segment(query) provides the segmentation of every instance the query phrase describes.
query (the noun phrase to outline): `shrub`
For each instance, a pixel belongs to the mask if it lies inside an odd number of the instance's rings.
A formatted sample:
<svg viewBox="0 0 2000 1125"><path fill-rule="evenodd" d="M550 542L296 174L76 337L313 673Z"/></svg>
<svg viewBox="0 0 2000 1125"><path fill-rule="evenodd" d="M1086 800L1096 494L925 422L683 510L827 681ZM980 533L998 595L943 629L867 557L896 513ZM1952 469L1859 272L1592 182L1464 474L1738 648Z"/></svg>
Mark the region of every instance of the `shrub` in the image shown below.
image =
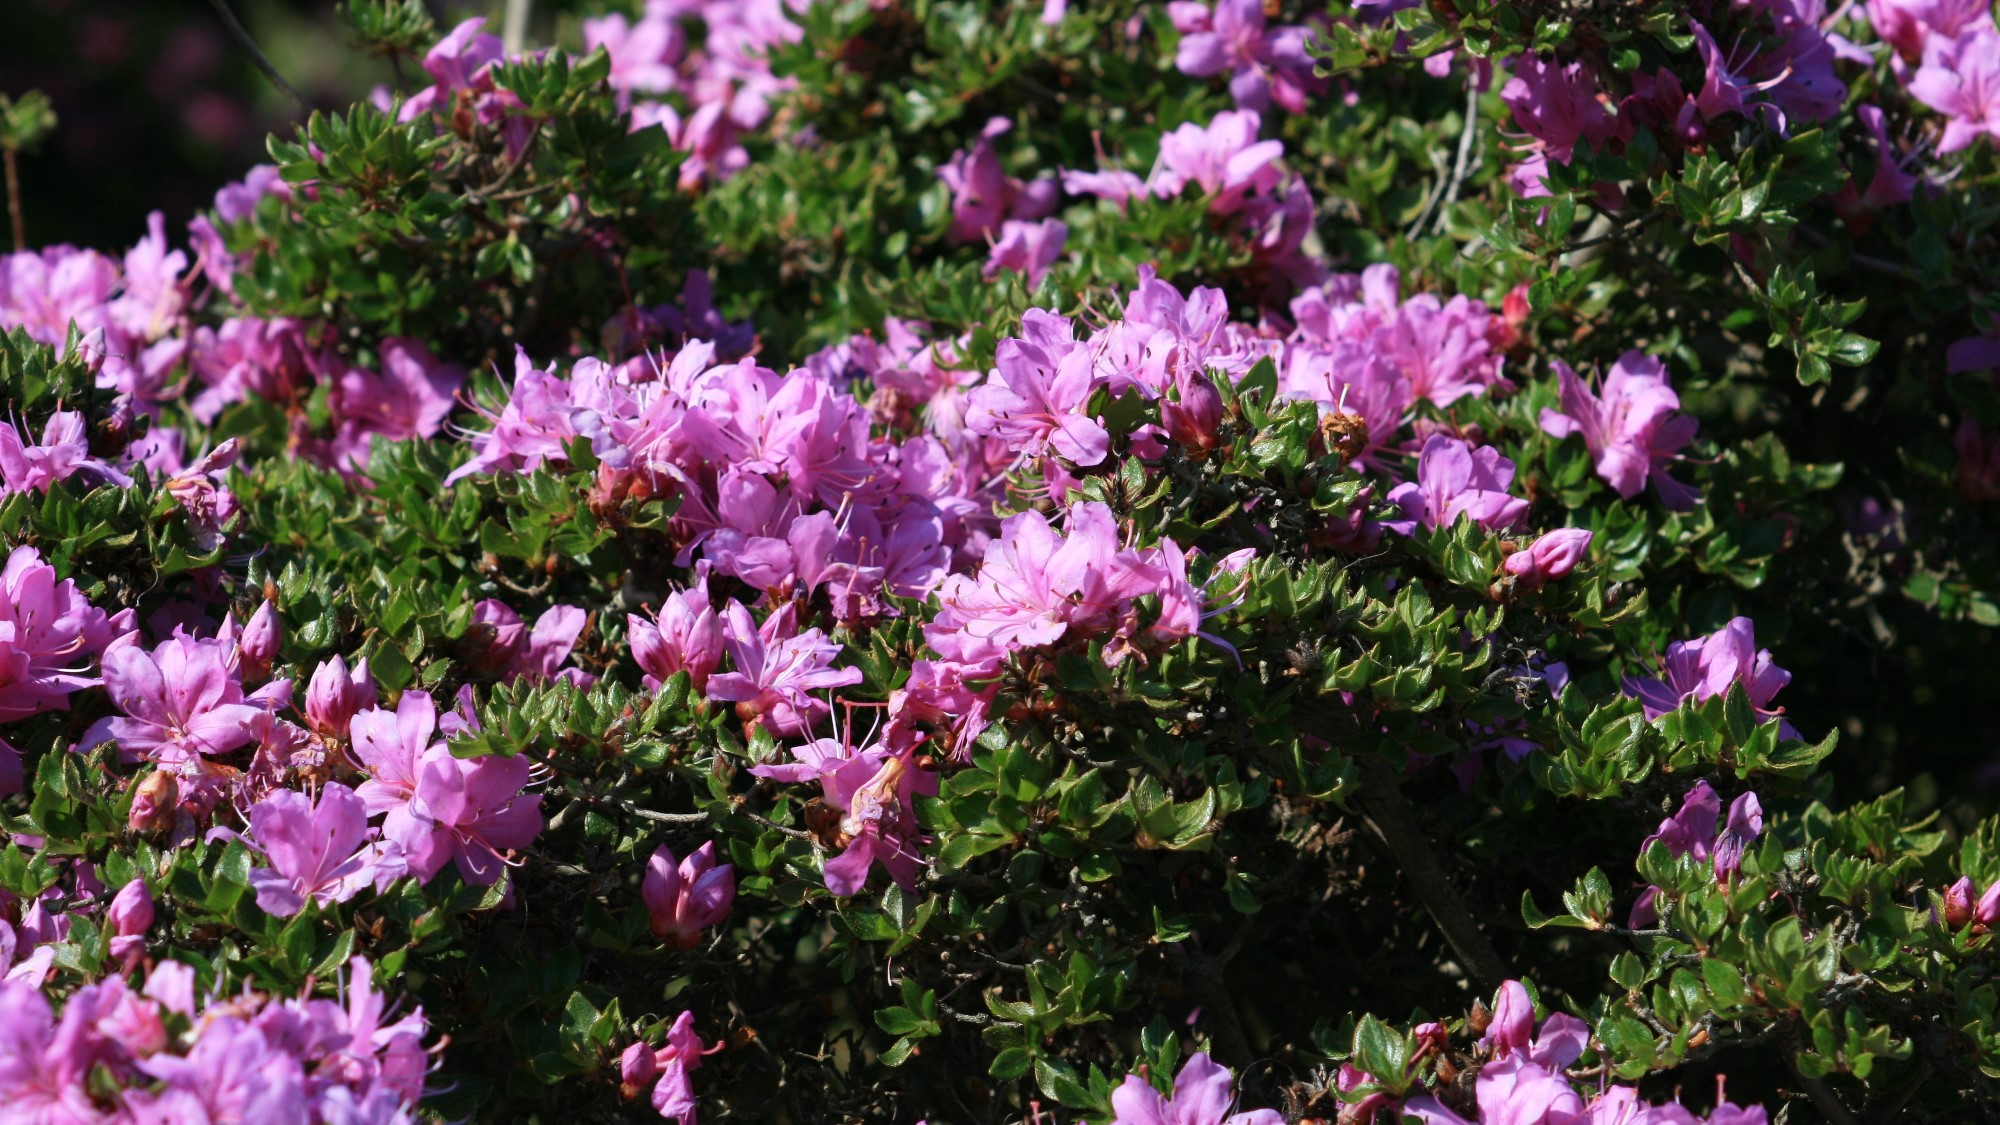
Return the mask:
<svg viewBox="0 0 2000 1125"><path fill-rule="evenodd" d="M550 47L509 55L478 20L438 28L419 0L355 0L343 9L352 46L406 62L404 86L304 120L179 236L160 217L123 257L63 245L14 253L0 275L0 534L10 549L0 621L0 1091L23 1120L496 1120L1341 1122L1886 1120L1994 1115L2000 855L1990 756L2000 394L1994 234L2000 38L1981 4L1499 4L688 2L555 14ZM0 105L10 162L52 124L26 97Z"/></svg>

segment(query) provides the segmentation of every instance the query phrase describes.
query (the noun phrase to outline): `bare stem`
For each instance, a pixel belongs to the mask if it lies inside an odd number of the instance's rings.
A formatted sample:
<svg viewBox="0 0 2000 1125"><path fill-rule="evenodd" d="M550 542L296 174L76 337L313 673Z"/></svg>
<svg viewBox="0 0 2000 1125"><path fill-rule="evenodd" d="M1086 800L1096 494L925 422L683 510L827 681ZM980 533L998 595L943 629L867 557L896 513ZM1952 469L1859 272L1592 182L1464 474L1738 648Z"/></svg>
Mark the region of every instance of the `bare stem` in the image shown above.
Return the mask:
<svg viewBox="0 0 2000 1125"><path fill-rule="evenodd" d="M262 74L292 100L303 111L310 113L315 108L307 98L283 77L236 16L226 0L210 0L211 5L232 35L246 51Z"/></svg>
<svg viewBox="0 0 2000 1125"><path fill-rule="evenodd" d="M14 251L19 252L26 249L24 214L19 182L16 151L10 147L0 151L0 157L4 157L4 164L7 194Z"/></svg>
<svg viewBox="0 0 2000 1125"><path fill-rule="evenodd" d="M1486 988L1495 988L1512 975L1501 955L1481 931L1425 839L1393 765L1380 758L1364 754L1356 758L1363 784L1360 797L1365 823L1391 854L1461 962Z"/></svg>

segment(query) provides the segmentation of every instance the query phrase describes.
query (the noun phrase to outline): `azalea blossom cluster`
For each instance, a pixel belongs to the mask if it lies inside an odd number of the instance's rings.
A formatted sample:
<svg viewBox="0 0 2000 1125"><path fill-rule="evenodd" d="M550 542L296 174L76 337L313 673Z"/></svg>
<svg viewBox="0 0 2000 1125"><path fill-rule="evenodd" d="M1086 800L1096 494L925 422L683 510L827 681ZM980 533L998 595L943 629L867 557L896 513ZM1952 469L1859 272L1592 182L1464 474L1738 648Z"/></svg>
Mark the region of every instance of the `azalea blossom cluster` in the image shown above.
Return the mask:
<svg viewBox="0 0 2000 1125"><path fill-rule="evenodd" d="M1590 1046L1591 1031L1585 1022L1562 1012L1552 1012L1537 1027L1533 1002L1523 983L1509 980L1502 985L1487 1030L1476 1046L1483 1057L1473 1087L1475 1105L1454 1107L1437 1095L1406 1099L1399 1111L1431 1125L1469 1125L1473 1122L1548 1125L1580 1122L1649 1125L1763 1125L1769 1119L1761 1106L1736 1106L1723 1099L1705 1118L1676 1103L1647 1104L1634 1087L1571 1078L1565 1071L1576 1064ZM1443 1027L1432 1023L1426 1049L1435 1049L1445 1036Z"/></svg>
<svg viewBox="0 0 2000 1125"><path fill-rule="evenodd" d="M1663 845L1674 857L1693 857L1697 862L1711 864L1718 884L1728 886L1741 868L1744 849L1762 835L1764 824L1763 810L1755 793L1747 791L1732 801L1724 820L1719 796L1706 781L1700 781L1689 791L1677 813L1661 822L1657 831L1640 844L1642 855L1656 843ZM1634 929L1650 928L1658 923L1656 902L1661 889L1649 886L1634 905L1629 922Z"/></svg>
<svg viewBox="0 0 2000 1125"><path fill-rule="evenodd" d="M288 1125L402 1125L414 1122L429 1063L424 1041L429 1029L420 1008L398 1015L386 996L374 989L372 964L358 956L347 965L344 1001L311 998L279 999L255 993L201 997L194 969L178 961L159 961L136 990L120 975L76 988L56 1011L35 984L9 976L0 985L0 1103L19 1120L84 1123L251 1121Z"/></svg>

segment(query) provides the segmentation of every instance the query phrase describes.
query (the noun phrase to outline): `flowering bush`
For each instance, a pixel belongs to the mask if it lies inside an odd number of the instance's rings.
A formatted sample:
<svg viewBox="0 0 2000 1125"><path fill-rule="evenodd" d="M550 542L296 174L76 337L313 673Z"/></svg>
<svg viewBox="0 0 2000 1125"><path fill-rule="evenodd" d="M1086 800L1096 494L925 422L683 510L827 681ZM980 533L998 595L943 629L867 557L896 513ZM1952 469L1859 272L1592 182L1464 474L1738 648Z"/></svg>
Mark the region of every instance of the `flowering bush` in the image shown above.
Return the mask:
<svg viewBox="0 0 2000 1125"><path fill-rule="evenodd" d="M157 217L130 250L22 249L0 261L0 586L0 1107L45 1122L543 1120L1514 1123L1962 1119L2000 1106L2000 851L1988 650L2000 618L2000 257L2000 36L1980 3L1606 4L659 0L564 7L513 53L477 19L438 27L420 0L355 0L342 8L355 46L402 62L403 84L307 118L181 231ZM19 160L51 122L29 97L0 102L0 147Z"/></svg>

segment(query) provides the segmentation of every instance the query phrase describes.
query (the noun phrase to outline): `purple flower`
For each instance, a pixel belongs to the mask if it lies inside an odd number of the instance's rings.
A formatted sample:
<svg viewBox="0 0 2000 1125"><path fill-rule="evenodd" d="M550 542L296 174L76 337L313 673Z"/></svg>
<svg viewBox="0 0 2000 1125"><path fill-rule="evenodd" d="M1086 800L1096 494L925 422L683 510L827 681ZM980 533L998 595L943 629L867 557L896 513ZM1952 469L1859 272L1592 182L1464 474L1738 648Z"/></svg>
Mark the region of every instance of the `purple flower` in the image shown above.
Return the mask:
<svg viewBox="0 0 2000 1125"><path fill-rule="evenodd" d="M1641 856L1657 841L1676 857L1691 857L1699 863L1711 863L1719 884L1728 884L1740 869L1743 850L1763 833L1763 813L1755 793L1745 792L1731 803L1727 819L1718 832L1718 822L1722 820L1720 798L1706 781L1699 781L1687 794L1678 812L1661 822L1656 832L1640 843ZM1657 922L1657 887L1648 887L1640 896L1631 913L1630 924L1633 928L1649 928Z"/></svg>
<svg viewBox="0 0 2000 1125"><path fill-rule="evenodd" d="M15 492L45 492L55 483L80 474L85 485L109 484L129 488L132 479L89 453L86 425L82 413L58 410L52 413L44 425L40 443L24 443L13 426L0 422L0 496Z"/></svg>
<svg viewBox="0 0 2000 1125"><path fill-rule="evenodd" d="M380 350L381 374L342 364L333 383L330 404L339 425L331 448L336 465L357 470L364 468L372 439L379 436L392 442L436 435L453 406L455 395L466 380L463 368L439 362L420 342L394 336L383 341Z"/></svg>
<svg viewBox="0 0 2000 1125"><path fill-rule="evenodd" d="M260 909L273 916L288 917L300 912L308 899L322 907L349 900L371 882L379 890L406 872L402 855L391 845L368 843L367 808L361 798L343 784L326 783L316 802L304 793L283 789L273 790L250 809L248 841L263 853L270 866L252 869L250 879Z"/></svg>
<svg viewBox="0 0 2000 1125"><path fill-rule="evenodd" d="M1693 418L1679 413L1679 399L1669 384L1662 360L1629 350L1615 363L1600 392L1595 395L1573 369L1560 361L1551 361L1558 377L1560 410L1543 409L1539 423L1544 432L1559 439L1580 434L1595 461L1597 472L1622 498L1631 499L1651 480L1663 503L1675 511L1691 508L1699 496L1690 488L1666 476L1665 469L1692 438L1697 425Z"/></svg>
<svg viewBox="0 0 2000 1125"><path fill-rule="evenodd" d="M1032 221L1046 216L1056 204L1055 183L1045 180L1027 184L1006 175L991 139L1011 128L1006 118L992 118L970 150L959 150L937 173L952 193L953 222L948 236L956 242L976 242L1002 227L1004 220Z"/></svg>
<svg viewBox="0 0 2000 1125"><path fill-rule="evenodd" d="M1167 6L1181 37L1175 63L1182 72L1199 78L1229 72L1231 93L1240 108L1262 112L1274 101L1292 113L1304 113L1307 92L1325 89L1326 82L1314 76L1314 64L1306 48L1311 34L1305 27L1285 27L1267 30L1263 0L1217 0L1212 12L1207 5L1180 0Z"/></svg>
<svg viewBox="0 0 2000 1125"><path fill-rule="evenodd" d="M544 822L539 810L540 794L526 795L522 791L530 780L531 766L525 758L492 756L458 760L439 747L425 753L418 763L417 783L409 800L390 810L383 824L383 836L400 847L413 874L426 883L450 860L469 885L492 886L506 861L501 853L526 848L540 832Z"/></svg>
<svg viewBox="0 0 2000 1125"><path fill-rule="evenodd" d="M1879 38L1893 47L1902 62L1917 63L1929 42L1955 40L1967 31L1993 26L1989 0L1866 0L1865 6L1869 21Z"/></svg>
<svg viewBox="0 0 2000 1125"><path fill-rule="evenodd" d="M1097 384L1090 350L1071 339L1068 321L1039 310L1031 310L1023 317L1023 337L1003 340L997 348L995 374L971 393L964 422L969 432L1003 439L1019 455L1037 457L1052 452L1081 467L1101 464L1109 450L1110 438L1102 424L1084 411Z"/></svg>
<svg viewBox="0 0 2000 1125"><path fill-rule="evenodd" d="M1409 536L1418 525L1434 530L1448 528L1464 517L1492 531L1504 530L1517 524L1527 511L1527 501L1507 494L1516 466L1491 446L1474 447L1444 434L1433 434L1426 442L1419 458L1417 480L1398 485L1386 498L1402 509L1405 518L1383 521L1383 526Z"/></svg>
<svg viewBox="0 0 2000 1125"><path fill-rule="evenodd" d="M676 672L687 670L695 692L704 692L709 676L720 662L724 641L722 623L712 604L704 577L691 587L668 597L656 621L628 614L628 637L634 659L645 674L646 689L655 691Z"/></svg>
<svg viewBox="0 0 2000 1125"><path fill-rule="evenodd" d="M1534 1036L1532 1005L1524 987L1518 981L1503 982L1497 1002L1495 1021L1483 1043L1493 1045L1496 1057L1480 1068L1475 1088L1479 1121L1488 1125L1552 1125L1598 1119L1586 1116L1586 1104L1564 1076L1564 1069L1580 1058L1591 1037L1587 1023L1564 1013L1551 1013ZM1402 1111L1430 1125L1468 1125L1465 1119L1429 1096L1409 1099Z"/></svg>
<svg viewBox="0 0 2000 1125"><path fill-rule="evenodd" d="M32 546L20 546L11 551L0 574L0 722L9 722L48 710L67 709L70 694L99 682L97 677L84 674L89 658L107 647L116 635L131 629L130 610L111 618L88 602L69 579L58 581L55 572Z"/></svg>
<svg viewBox="0 0 2000 1125"><path fill-rule="evenodd" d="M434 700L425 692L410 690L403 693L394 712L372 707L353 716L349 728L355 757L369 776L356 790L369 814L386 813L402 806L412 798L417 787L421 762L427 757L448 754L442 741L432 741L438 725Z"/></svg>
<svg viewBox="0 0 2000 1125"><path fill-rule="evenodd" d="M628 102L633 93L656 95L673 90L679 85L679 75L675 68L685 52L685 36L678 22L650 7L638 22L631 22L620 12L582 21L582 33L586 52L603 47L611 57L610 85Z"/></svg>
<svg viewBox="0 0 2000 1125"><path fill-rule="evenodd" d="M873 748L844 761L822 778L825 804L843 813L837 825L846 845L841 854L823 863L823 874L829 891L840 897L853 896L865 888L873 864L880 863L900 888L911 890L923 865L917 848L923 837L914 810L914 796L935 796L938 791L937 773L914 765L912 750L895 753Z"/></svg>
<svg viewBox="0 0 2000 1125"><path fill-rule="evenodd" d="M234 652L221 641L189 639L178 626L173 636L148 653L135 640L110 647L103 656L103 682L121 715L102 720L85 734L85 746L108 736L116 740L128 762L146 758L182 770L195 768L202 756L222 755L257 740L270 713L263 704L289 691L289 681L278 681L247 698L232 670Z"/></svg>
<svg viewBox="0 0 2000 1125"><path fill-rule="evenodd" d="M653 1083L651 1102L661 1116L680 1125L695 1125L698 1108L689 1073L700 1067L705 1048L693 1028L693 1012L683 1012L668 1029L666 1045L656 1049L642 1042L633 1043L620 1057L621 1091L627 1099L636 1097L647 1083Z"/></svg>
<svg viewBox="0 0 2000 1125"><path fill-rule="evenodd" d="M1176 1077L1172 1096L1163 1096L1141 1076L1129 1073L1111 1095L1112 1125L1283 1125L1284 1117L1270 1108L1235 1113L1230 1071L1214 1062L1205 1052L1191 1055Z"/></svg>
<svg viewBox="0 0 2000 1125"><path fill-rule="evenodd" d="M1227 215L1242 210L1249 195L1271 193L1285 178L1277 162L1283 157L1284 145L1278 140L1257 141L1262 119L1252 110L1220 112L1205 127L1188 122L1161 138L1159 165L1150 182L1154 193L1163 197L1177 195L1190 183L1210 198L1209 209L1212 214Z"/></svg>
<svg viewBox="0 0 2000 1125"><path fill-rule="evenodd" d="M732 864L716 865L714 843L709 841L681 861L663 844L650 856L642 885L642 896L654 935L669 946L686 951L701 943L702 931L726 919L736 895Z"/></svg>
<svg viewBox="0 0 2000 1125"><path fill-rule="evenodd" d="M1944 156L1971 145L1981 135L2000 137L2000 35L1989 24L1965 32L1954 39L1934 35L1924 45L1922 65L1907 84L1911 95L1948 119L1937 152Z"/></svg>
<svg viewBox="0 0 2000 1125"><path fill-rule="evenodd" d="M1591 531L1579 529L1559 529L1544 534L1527 547L1509 556L1503 564L1503 570L1527 590L1537 589L1548 581L1565 578L1586 555L1593 536Z"/></svg>
<svg viewBox="0 0 2000 1125"><path fill-rule="evenodd" d="M732 600L723 612L724 636L736 670L710 677L706 690L707 699L735 703L737 713L746 725L764 725L772 734L783 737L805 734L830 712L830 706L811 693L862 682L862 669L831 667L843 647L816 628L798 632L790 603L768 616L760 627L741 604Z"/></svg>
<svg viewBox="0 0 2000 1125"><path fill-rule="evenodd" d="M561 663L569 657L588 622L588 613L580 607L556 605L543 612L530 630L516 612L497 599L484 599L475 605L473 630L468 630L468 638L485 643L475 660L475 666L510 682L520 680L539 682L561 679L580 687L595 683L595 677L577 668L561 668Z"/></svg>
<svg viewBox="0 0 2000 1125"><path fill-rule="evenodd" d="M1664 657L1661 678L1626 677L1623 687L1626 694L1641 699L1648 720L1656 719L1689 701L1699 703L1726 693L1732 685L1740 683L1760 721L1779 720L1781 738L1794 739L1800 735L1770 702L1790 680L1790 674L1774 665L1770 651L1755 648L1754 625L1750 618L1737 616L1711 636L1670 644Z"/></svg>
<svg viewBox="0 0 2000 1125"><path fill-rule="evenodd" d="M1001 224L1000 235L993 245L983 274L990 278L1007 269L1023 274L1028 288L1032 290L1060 257L1068 234L1068 226L1059 220L1047 219L1036 222L1009 219Z"/></svg>

